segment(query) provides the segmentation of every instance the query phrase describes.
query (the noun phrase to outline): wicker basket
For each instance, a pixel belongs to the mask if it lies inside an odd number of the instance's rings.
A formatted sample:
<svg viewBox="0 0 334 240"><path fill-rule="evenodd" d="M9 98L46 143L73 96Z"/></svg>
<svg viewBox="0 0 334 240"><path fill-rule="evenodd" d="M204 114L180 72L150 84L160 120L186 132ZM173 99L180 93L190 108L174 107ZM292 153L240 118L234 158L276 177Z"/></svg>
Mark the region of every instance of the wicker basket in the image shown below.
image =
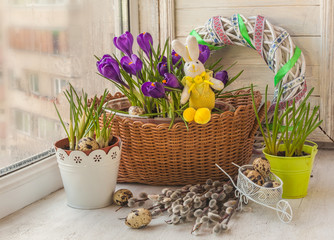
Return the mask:
<svg viewBox="0 0 334 240"><path fill-rule="evenodd" d="M133 182L154 185L181 185L188 184L203 183L209 178L214 180L223 179L220 170L216 168L215 163L219 164L232 176L237 175L238 169L230 163L233 162L241 166L250 162L254 140L254 135L258 127L252 104L251 96L246 94L248 96L242 96L226 98L223 101L232 105L236 108L235 112L227 111L221 114L213 114L210 122L204 125L200 125L193 122L189 123L189 132L183 122L176 122L170 130L169 123L154 123L155 120L149 119L132 118L124 116L115 116L112 127L114 135L120 136L122 143L122 155L118 178L118 182ZM261 94L256 91L255 96L256 106L259 108L261 101ZM112 99L122 98L121 94L117 93ZM240 95L245 95L246 91L241 91L234 93ZM264 116L264 110L262 107L260 111L260 116Z"/></svg>

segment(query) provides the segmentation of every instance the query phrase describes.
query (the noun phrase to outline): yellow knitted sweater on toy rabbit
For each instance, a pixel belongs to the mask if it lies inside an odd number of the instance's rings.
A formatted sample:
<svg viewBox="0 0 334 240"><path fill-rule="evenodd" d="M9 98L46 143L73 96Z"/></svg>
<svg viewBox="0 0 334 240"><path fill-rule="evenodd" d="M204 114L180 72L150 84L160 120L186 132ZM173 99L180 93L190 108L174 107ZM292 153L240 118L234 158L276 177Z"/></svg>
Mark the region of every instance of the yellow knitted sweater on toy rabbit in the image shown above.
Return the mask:
<svg viewBox="0 0 334 240"><path fill-rule="evenodd" d="M189 100L189 107L195 108L196 109L203 108L207 108L211 110L214 108L215 104L215 95L213 91L210 86L214 84L209 80L213 77L213 72L211 71L206 71L197 76L193 78L189 76L185 76L182 80L182 84L185 86L187 85L189 89L189 93L191 93Z"/></svg>

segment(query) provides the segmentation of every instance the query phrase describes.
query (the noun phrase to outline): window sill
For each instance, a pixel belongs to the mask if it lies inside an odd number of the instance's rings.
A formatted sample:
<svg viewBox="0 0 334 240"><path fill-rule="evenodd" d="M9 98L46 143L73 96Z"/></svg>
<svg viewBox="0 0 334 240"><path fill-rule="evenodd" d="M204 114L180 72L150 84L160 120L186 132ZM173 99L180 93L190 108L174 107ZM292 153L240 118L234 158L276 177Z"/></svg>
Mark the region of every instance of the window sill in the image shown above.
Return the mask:
<svg viewBox="0 0 334 240"><path fill-rule="evenodd" d="M0 196L1 202L0 215L0 219L32 203L63 187L60 175L55 155L54 155L41 161L17 171L4 176L0 178Z"/></svg>
<svg viewBox="0 0 334 240"><path fill-rule="evenodd" d="M334 219L334 204L332 200L334 195L333 181L334 163L332 158L333 150L319 150L314 165L313 176L310 180L309 191L305 198L288 200L293 210L293 218L291 223L287 224L280 223L276 212L253 202L248 205L253 210L249 212L238 212L231 218L228 231L218 236L213 235L209 228L198 236L190 235L193 223L187 223L176 225L169 225L164 222L169 219L167 215L155 217L145 229L129 229L120 218L125 217L132 209L125 207L116 211L119 207L114 205L104 208L92 210L82 210L70 208L66 204L66 196L64 190L60 190L33 204L7 217L0 220L0 239L78 239L82 240L101 239L151 239L170 240L185 239L189 240L208 239L307 239L334 239L333 223ZM136 197L141 192L152 194L159 193L164 186L151 186L139 184L117 184L116 189L125 188L130 189ZM149 203L143 207L148 207L152 204Z"/></svg>

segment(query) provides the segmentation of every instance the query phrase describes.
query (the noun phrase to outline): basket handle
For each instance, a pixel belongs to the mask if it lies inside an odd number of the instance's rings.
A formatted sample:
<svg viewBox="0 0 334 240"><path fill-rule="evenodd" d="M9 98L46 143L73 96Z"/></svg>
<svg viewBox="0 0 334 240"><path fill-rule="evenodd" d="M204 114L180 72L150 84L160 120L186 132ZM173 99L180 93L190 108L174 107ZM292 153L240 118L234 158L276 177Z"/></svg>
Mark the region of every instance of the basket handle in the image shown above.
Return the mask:
<svg viewBox="0 0 334 240"><path fill-rule="evenodd" d="M249 138L253 138L255 134L259 127L259 125L257 119L255 118L252 130L250 131ZM259 111L258 112L259 117L261 122L262 122L265 116L265 104L262 104L262 105ZM270 105L270 102L268 102L267 105L267 112Z"/></svg>

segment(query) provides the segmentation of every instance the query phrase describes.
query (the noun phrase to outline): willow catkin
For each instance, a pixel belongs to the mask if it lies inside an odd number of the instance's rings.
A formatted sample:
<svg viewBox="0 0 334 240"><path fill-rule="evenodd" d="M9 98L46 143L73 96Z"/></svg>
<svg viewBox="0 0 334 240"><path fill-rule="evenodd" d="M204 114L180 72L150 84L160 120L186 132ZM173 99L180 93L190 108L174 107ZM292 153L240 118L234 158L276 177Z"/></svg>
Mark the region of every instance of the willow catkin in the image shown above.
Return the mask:
<svg viewBox="0 0 334 240"><path fill-rule="evenodd" d="M129 200L129 205L133 206L147 200L152 201L154 204L151 209L151 213L154 218L165 212L169 215L170 219L171 220L165 221L170 224L180 224L186 222L195 222L191 233L196 234L207 228L211 228L212 232L217 234L227 228L227 224L226 215L232 215L237 205L232 192L234 189L230 182L213 181L209 178L205 184L187 185L178 189L163 188L160 194L154 194L148 195L144 193L139 194L139 198L134 198Z"/></svg>
<svg viewBox="0 0 334 240"><path fill-rule="evenodd" d="M201 217L203 214L203 210L202 209L198 209L194 212L194 216L197 217Z"/></svg>
<svg viewBox="0 0 334 240"><path fill-rule="evenodd" d="M214 212L210 212L209 211L208 216L211 221L218 222L220 222L222 219L222 217L217 214L213 213Z"/></svg>
<svg viewBox="0 0 334 240"><path fill-rule="evenodd" d="M139 198L144 199L148 198L148 194L144 192L142 192L139 194Z"/></svg>
<svg viewBox="0 0 334 240"><path fill-rule="evenodd" d="M219 234L222 230L220 224L218 223L214 226L213 231L215 234Z"/></svg>

